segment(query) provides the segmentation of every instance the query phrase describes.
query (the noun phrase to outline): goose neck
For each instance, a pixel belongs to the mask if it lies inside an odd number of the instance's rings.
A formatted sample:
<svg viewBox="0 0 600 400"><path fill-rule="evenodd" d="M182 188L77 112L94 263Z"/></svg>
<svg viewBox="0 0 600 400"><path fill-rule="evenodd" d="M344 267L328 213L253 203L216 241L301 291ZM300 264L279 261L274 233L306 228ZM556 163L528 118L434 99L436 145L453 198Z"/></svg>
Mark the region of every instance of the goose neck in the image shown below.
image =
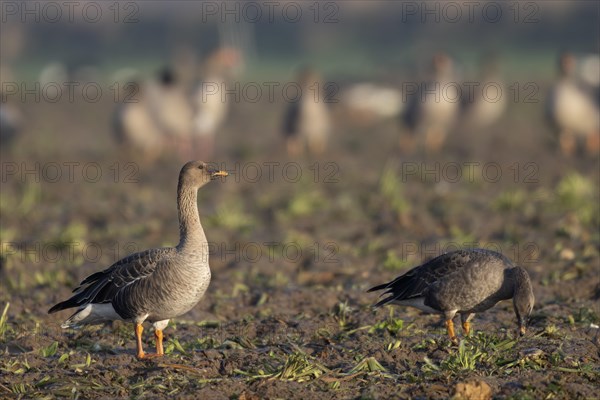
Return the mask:
<svg viewBox="0 0 600 400"><path fill-rule="evenodd" d="M182 251L197 251L205 247L207 243L206 237L202 227L199 215L197 203L197 188L179 184L178 191L178 199L177 197L180 237L180 241L177 248Z"/></svg>

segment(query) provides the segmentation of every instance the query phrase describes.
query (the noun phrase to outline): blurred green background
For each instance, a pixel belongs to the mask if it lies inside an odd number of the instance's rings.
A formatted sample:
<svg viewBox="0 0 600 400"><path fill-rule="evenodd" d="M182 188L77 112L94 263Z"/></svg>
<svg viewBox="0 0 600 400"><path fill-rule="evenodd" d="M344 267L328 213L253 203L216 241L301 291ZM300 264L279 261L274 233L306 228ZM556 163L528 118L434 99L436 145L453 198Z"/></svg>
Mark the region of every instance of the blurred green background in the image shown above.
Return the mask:
<svg viewBox="0 0 600 400"><path fill-rule="evenodd" d="M291 69L302 63L309 63L329 74L368 77L379 74L401 75L435 51L446 50L467 66L477 60L483 52L495 51L501 54L508 73L519 78L546 79L553 77L557 52L564 50L587 53L598 52L598 3L588 1L546 1L502 2L480 1L475 5L462 2L409 2L379 1L303 2L221 2L120 2L118 7L111 3L86 8L86 2L79 2L70 18L68 8L58 3L61 14L59 18L55 9L40 1L25 6L19 2L3 2L2 29L2 61L11 64L18 79L34 80L47 62L62 61L70 71L86 66L95 66L105 78L120 68L131 67L150 73L172 60L175 51L186 45L202 57L222 43L242 46L247 56L246 79L286 79ZM93 22L98 8L102 14L95 23L85 21L85 15ZM302 16L294 18L300 8Z"/></svg>

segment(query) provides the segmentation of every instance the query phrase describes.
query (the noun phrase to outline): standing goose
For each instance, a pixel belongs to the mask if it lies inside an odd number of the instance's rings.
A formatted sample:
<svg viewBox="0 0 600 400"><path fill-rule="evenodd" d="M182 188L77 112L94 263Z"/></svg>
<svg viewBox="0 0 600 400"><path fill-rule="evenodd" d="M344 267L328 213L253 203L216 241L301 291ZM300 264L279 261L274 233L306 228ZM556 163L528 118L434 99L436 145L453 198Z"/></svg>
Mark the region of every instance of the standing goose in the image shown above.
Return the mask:
<svg viewBox="0 0 600 400"><path fill-rule="evenodd" d="M288 155L294 157L303 154L306 146L310 155L319 156L325 152L332 127L326 94L319 73L311 67L305 67L299 72L296 83L299 88L300 94L297 99L291 101L284 116L284 123L283 132L285 136Z"/></svg>
<svg viewBox="0 0 600 400"><path fill-rule="evenodd" d="M507 90L500 73L500 68L498 60L494 55L487 55L482 60L480 64L480 73L477 79L478 86L472 91L467 91L462 95L461 110L461 117L463 126L474 132L480 133L491 127L501 118L505 111L507 106L507 96L503 95Z"/></svg>
<svg viewBox="0 0 600 400"><path fill-rule="evenodd" d="M78 307L77 311L62 324L62 328L76 327L85 324L94 324L115 320L126 320L134 323L138 358L164 355L162 330L167 326L169 319L182 315L192 309L203 296L209 284L211 276L208 260L209 252L207 240L200 221L197 205L197 190L209 181L221 176L227 176L227 172L211 170L203 161L191 161L184 165L179 176L177 196L180 237L179 244L173 248L156 248L133 254L122 259L103 271L95 273L83 280L72 297L52 307L48 312L52 313L69 308ZM142 346L142 324L146 320L154 324L156 343L156 355L145 355Z"/></svg>
<svg viewBox="0 0 600 400"><path fill-rule="evenodd" d="M430 77L427 81L419 83L417 91L408 97L406 106L402 115L402 119L409 131L400 135L400 146L403 151L412 152L416 146L423 147L429 153L437 153L442 149L449 131L453 129L458 117L460 108L460 94L452 58L445 53L437 53L432 57Z"/></svg>
<svg viewBox="0 0 600 400"><path fill-rule="evenodd" d="M577 150L578 142L584 141L586 150L591 156L600 153L600 106L598 100L576 77L577 59L571 53L563 53L559 59L559 67L560 77L551 90L547 98L546 111L547 116L558 132L558 138L561 151L565 156L573 156Z"/></svg>
<svg viewBox="0 0 600 400"><path fill-rule="evenodd" d="M9 66L4 64L0 64L0 97L2 100L0 104L0 143L3 148L9 148L11 143L17 136L22 129L24 120L23 115L18 105L18 101L12 100L10 95L4 92L4 89L9 87L10 84L14 84L16 80Z"/></svg>
<svg viewBox="0 0 600 400"><path fill-rule="evenodd" d="M227 86L235 72L243 62L240 52L233 48L220 48L209 56L204 64L202 74L202 81L192 95L192 104L194 111L192 130L188 140L187 146L203 157L212 157L215 147L216 134L227 121L232 101L229 99Z"/></svg>
<svg viewBox="0 0 600 400"><path fill-rule="evenodd" d="M175 72L170 68L163 68L155 78L146 82L130 82L123 87L136 89L130 93L123 93L123 102L116 106L113 116L113 129L118 143L134 154L140 154L147 162L151 162L160 156L166 148L171 147L179 153L180 157L185 160L190 152L188 140L191 133L194 110L189 100L185 86L181 84Z"/></svg>
<svg viewBox="0 0 600 400"><path fill-rule="evenodd" d="M378 302L375 307L390 304L411 306L429 313L440 313L444 315L448 334L453 343L457 341L454 329L453 319L458 312L461 316L463 330L468 335L470 328L470 321L476 313L486 311L500 301L512 298L520 335L525 334L527 321L534 304L534 297L529 276L525 269L515 265L507 258L499 253L482 249L469 249L446 253L410 270L392 281L369 289L369 292L386 289L389 296Z"/></svg>
<svg viewBox="0 0 600 400"><path fill-rule="evenodd" d="M155 161L164 150L165 144L165 134L155 120L152 112L149 107L149 96L148 85L133 80L123 85L130 91L123 90L122 96L125 100L117 105L114 110L112 118L113 133L117 143L124 152L124 156L128 158L138 155L144 160L149 163Z"/></svg>

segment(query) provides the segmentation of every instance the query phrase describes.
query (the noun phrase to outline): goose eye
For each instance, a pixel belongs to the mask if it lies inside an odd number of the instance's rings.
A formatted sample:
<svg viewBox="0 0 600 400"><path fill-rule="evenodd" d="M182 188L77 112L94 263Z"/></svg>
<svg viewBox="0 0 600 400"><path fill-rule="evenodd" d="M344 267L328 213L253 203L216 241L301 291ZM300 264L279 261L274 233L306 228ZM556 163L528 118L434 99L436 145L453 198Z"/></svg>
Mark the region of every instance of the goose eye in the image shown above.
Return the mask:
<svg viewBox="0 0 600 400"><path fill-rule="evenodd" d="M205 167L203 165L199 165L198 168L199 169L201 170Z"/></svg>

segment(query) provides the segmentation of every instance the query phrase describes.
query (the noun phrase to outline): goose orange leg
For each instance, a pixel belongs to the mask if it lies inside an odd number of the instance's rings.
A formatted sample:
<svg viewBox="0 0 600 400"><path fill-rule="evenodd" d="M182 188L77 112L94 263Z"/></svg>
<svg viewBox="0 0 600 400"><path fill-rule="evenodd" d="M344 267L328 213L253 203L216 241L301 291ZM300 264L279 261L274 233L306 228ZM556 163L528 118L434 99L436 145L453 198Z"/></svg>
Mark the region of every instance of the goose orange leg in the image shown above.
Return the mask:
<svg viewBox="0 0 600 400"><path fill-rule="evenodd" d="M559 138L560 147L563 155L569 157L573 156L576 150L577 146L577 142L574 136L569 132L562 132Z"/></svg>
<svg viewBox="0 0 600 400"><path fill-rule="evenodd" d="M463 331L465 336L469 336L471 330L471 326L470 321L475 315L474 313L470 313L468 314L461 314L461 318Z"/></svg>
<svg viewBox="0 0 600 400"><path fill-rule="evenodd" d="M137 355L136 355L138 359L146 359L155 357L159 357L164 355L163 342L163 335L161 330L156 330L155 333L157 354L147 354L143 351L142 338L143 328L142 324L136 323L134 324L137 347Z"/></svg>
<svg viewBox="0 0 600 400"><path fill-rule="evenodd" d="M439 152L443 146L445 141L446 133L442 128L437 127L435 128L431 128L427 131L425 141L425 149L428 153L433 154L439 153Z"/></svg>
<svg viewBox="0 0 600 400"><path fill-rule="evenodd" d="M143 350L142 343L142 334L144 329L143 328L142 324L136 323L134 325L136 339L137 347L137 358L142 359L146 357L146 356Z"/></svg>
<svg viewBox="0 0 600 400"><path fill-rule="evenodd" d="M455 334L454 325L453 321L450 319L451 320L446 320L446 322L447 332L451 341L456 344L458 341Z"/></svg>
<svg viewBox="0 0 600 400"><path fill-rule="evenodd" d="M600 151L600 132L589 134L586 140L586 149L589 155L597 155Z"/></svg>
<svg viewBox="0 0 600 400"><path fill-rule="evenodd" d="M294 137L289 137L291 138L288 138L286 143L288 155L293 157L294 156L298 156L302 154L303 152L303 146L299 139Z"/></svg>
<svg viewBox="0 0 600 400"><path fill-rule="evenodd" d="M164 354L163 341L163 334L162 330L156 329L155 329L156 349L156 356L163 356Z"/></svg>
<svg viewBox="0 0 600 400"><path fill-rule="evenodd" d="M416 147L414 135L416 135L416 133L412 132L408 132L402 134L399 139L399 144L400 150L404 153L410 154L414 153L415 145Z"/></svg>
<svg viewBox="0 0 600 400"><path fill-rule="evenodd" d="M468 321L466 321L462 323L462 327L466 337L467 336L468 336L470 332L470 322Z"/></svg>

